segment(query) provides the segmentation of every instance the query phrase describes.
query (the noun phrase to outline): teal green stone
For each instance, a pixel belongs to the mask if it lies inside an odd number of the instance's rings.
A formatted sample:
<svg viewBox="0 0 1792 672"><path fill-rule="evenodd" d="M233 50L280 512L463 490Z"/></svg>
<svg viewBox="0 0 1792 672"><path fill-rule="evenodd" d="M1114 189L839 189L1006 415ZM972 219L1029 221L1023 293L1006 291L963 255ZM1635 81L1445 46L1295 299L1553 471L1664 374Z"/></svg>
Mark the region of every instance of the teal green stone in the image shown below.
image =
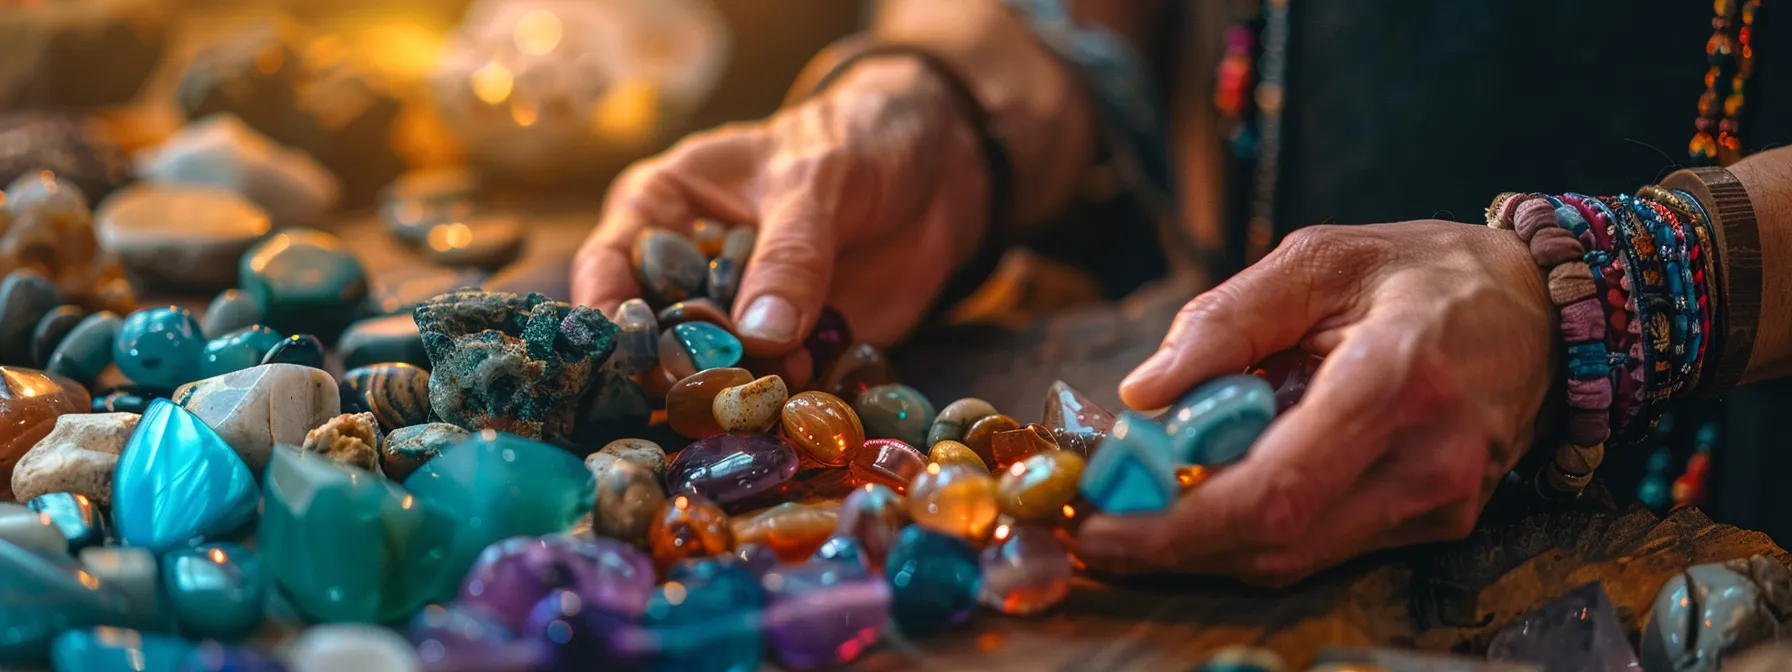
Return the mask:
<svg viewBox="0 0 1792 672"><path fill-rule="evenodd" d="M764 647L760 629L765 595L758 576L737 564L705 561L685 567L673 583L660 586L649 601L640 623L653 636L654 650L648 661L649 670L669 672L752 672L760 668L764 655Z"/></svg>
<svg viewBox="0 0 1792 672"><path fill-rule="evenodd" d="M128 599L101 579L87 572L65 553L31 551L0 540L0 666L43 667L48 663L53 638L64 631L101 625L123 625L132 622Z"/></svg>
<svg viewBox="0 0 1792 672"><path fill-rule="evenodd" d="M204 347L199 365L201 378L209 378L259 365L267 352L285 339L280 333L262 325L253 325L209 341Z"/></svg>
<svg viewBox="0 0 1792 672"><path fill-rule="evenodd" d="M595 497L595 479L579 457L557 447L510 434L487 430L473 434L445 449L439 456L426 463L404 481L405 486L425 505L437 507L453 518L453 534L445 563L452 580L443 582L432 596L444 600L455 596L459 581L487 545L513 536L538 536L570 530L591 507Z"/></svg>
<svg viewBox="0 0 1792 672"><path fill-rule="evenodd" d="M119 628L104 627L88 630L74 630L64 633L55 639L51 656L55 672L178 672L183 662L197 648L194 643L175 637Z"/></svg>
<svg viewBox="0 0 1792 672"><path fill-rule="evenodd" d="M162 585L182 634L188 637L233 641L241 640L255 632L261 624L268 590L268 581L260 556L254 551L235 543L216 543L172 551L161 559Z"/></svg>
<svg viewBox="0 0 1792 672"><path fill-rule="evenodd" d="M868 388L854 401L853 406L863 425L867 439L887 438L898 439L912 446L926 445L927 432L936 415L934 407L924 395L914 388L899 384L887 384Z"/></svg>
<svg viewBox="0 0 1792 672"><path fill-rule="evenodd" d="M119 330L114 348L113 358L121 373L135 383L153 388L170 390L198 378L200 354L205 346L200 325L190 312L182 308L170 306L136 311L125 319Z"/></svg>
<svg viewBox="0 0 1792 672"><path fill-rule="evenodd" d="M296 334L280 340L266 351L259 364L291 364L320 369L325 367L325 347L317 337L309 334Z"/></svg>
<svg viewBox="0 0 1792 672"><path fill-rule="evenodd" d="M235 289L229 289L218 294L209 304L202 316L201 322L203 334L210 339L216 339L244 328L259 324L262 320L262 311L251 297Z"/></svg>
<svg viewBox="0 0 1792 672"><path fill-rule="evenodd" d="M1101 512L1115 515L1157 513L1169 508L1179 494L1171 436L1152 420L1131 412L1122 412L1107 437L1089 461L1079 482L1079 493Z"/></svg>
<svg viewBox="0 0 1792 672"><path fill-rule="evenodd" d="M673 335L672 341L679 350L673 357L687 358L695 371L736 366L743 356L743 347L739 339L721 327L707 322L686 322L675 326L670 330ZM663 350L666 341L662 341L661 361L668 359L668 353Z"/></svg>
<svg viewBox="0 0 1792 672"><path fill-rule="evenodd" d="M977 550L964 540L932 531L919 525L912 525L903 530L885 561L885 577L891 588L891 615L904 634L913 637L925 636L950 629L967 621L975 609L982 584L981 567Z"/></svg>
<svg viewBox="0 0 1792 672"><path fill-rule="evenodd" d="M51 310L42 317L33 329L30 340L30 366L40 368L46 366L55 347L86 317L80 307L73 305L64 305Z"/></svg>
<svg viewBox="0 0 1792 672"><path fill-rule="evenodd" d="M286 600L308 619L323 622L389 623L407 618L437 595L443 584L456 584L465 573L465 566L450 572L444 561L457 532L457 522L430 502L415 496L387 479L288 447L275 447L266 473L264 511L257 533L257 547L269 577Z"/></svg>
<svg viewBox="0 0 1792 672"><path fill-rule="evenodd" d="M67 541L67 549L70 554L78 553L85 548L103 544L105 539L102 516L97 506L87 496L66 492L56 492L38 496L25 503L30 510L48 518Z"/></svg>
<svg viewBox="0 0 1792 672"><path fill-rule="evenodd" d="M45 370L85 384L91 384L114 359L114 346L124 322L116 313L102 311L87 316L72 329L53 350L45 366Z"/></svg>
<svg viewBox="0 0 1792 672"><path fill-rule="evenodd" d="M252 474L236 453L215 431L185 409L165 399L153 400L123 448L113 475L113 524L122 543L161 552L199 538L215 538L238 529L253 518L260 493Z"/></svg>
<svg viewBox="0 0 1792 672"><path fill-rule="evenodd" d="M345 369L353 369L380 363L397 362L410 364L428 370L430 361L414 317L408 313L365 319L354 323L343 333L337 347Z"/></svg>
<svg viewBox="0 0 1792 672"><path fill-rule="evenodd" d="M1214 379L1194 388L1164 415L1164 429L1172 438L1172 452L1178 463L1215 467L1230 464L1243 459L1255 441L1266 429L1277 412L1276 390L1264 379L1255 375L1237 374Z"/></svg>
<svg viewBox="0 0 1792 672"><path fill-rule="evenodd" d="M243 256L239 271L241 288L263 312L263 323L283 333L314 333L333 340L358 314L359 306L368 293L367 277L363 266L337 237L320 231L305 229L289 229L272 236L252 248Z"/></svg>

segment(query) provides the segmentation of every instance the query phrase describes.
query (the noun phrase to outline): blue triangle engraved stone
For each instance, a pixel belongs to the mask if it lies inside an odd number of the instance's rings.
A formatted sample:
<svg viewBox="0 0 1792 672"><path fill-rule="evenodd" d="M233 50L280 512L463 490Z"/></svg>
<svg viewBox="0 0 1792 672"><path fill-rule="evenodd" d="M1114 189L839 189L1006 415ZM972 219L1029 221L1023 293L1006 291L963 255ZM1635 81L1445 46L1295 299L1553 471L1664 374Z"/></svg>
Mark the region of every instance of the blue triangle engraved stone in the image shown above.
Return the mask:
<svg viewBox="0 0 1792 672"><path fill-rule="evenodd" d="M1173 504L1179 491L1169 435L1157 423L1135 413L1123 412L1114 426L1111 434L1102 442L1085 469L1079 484L1080 493L1102 512L1115 515L1157 513L1165 510Z"/></svg>

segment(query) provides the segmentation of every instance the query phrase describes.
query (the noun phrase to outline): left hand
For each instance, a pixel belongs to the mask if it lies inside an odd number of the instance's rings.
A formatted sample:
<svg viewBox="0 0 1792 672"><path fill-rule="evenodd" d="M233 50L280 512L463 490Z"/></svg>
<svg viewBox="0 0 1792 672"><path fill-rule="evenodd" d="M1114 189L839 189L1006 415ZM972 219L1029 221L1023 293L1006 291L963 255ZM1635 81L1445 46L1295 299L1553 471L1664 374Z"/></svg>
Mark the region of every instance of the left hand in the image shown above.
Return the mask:
<svg viewBox="0 0 1792 672"><path fill-rule="evenodd" d="M1555 317L1540 274L1523 242L1509 232L1451 222L1422 221L1386 225L1308 228L1298 231L1262 262L1186 304L1160 349L1122 383L1121 396L1133 408L1163 408L1204 379L1240 371L1271 354L1297 345L1326 358L1301 401L1271 424L1244 460L1215 474L1161 515L1092 518L1079 531L1079 556L1105 570L1226 574L1260 585L1287 585L1358 555L1384 548L1460 538L1469 533L1492 490L1523 454L1552 377Z"/></svg>

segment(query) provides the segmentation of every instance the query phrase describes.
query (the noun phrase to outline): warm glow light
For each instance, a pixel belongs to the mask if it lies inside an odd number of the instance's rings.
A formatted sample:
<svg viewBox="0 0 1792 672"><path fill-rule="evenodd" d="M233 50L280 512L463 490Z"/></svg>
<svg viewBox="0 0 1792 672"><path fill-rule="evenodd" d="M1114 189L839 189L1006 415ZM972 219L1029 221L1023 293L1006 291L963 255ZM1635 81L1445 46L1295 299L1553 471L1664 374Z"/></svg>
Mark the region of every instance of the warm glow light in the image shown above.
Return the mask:
<svg viewBox="0 0 1792 672"><path fill-rule="evenodd" d="M625 80L614 84L598 102L594 111L593 120L594 129L600 134L617 141L637 141L646 139L653 132L659 106L658 91L650 82L635 80Z"/></svg>
<svg viewBox="0 0 1792 672"><path fill-rule="evenodd" d="M687 510L690 505L690 501L688 497L683 495L680 495L674 498L673 505L676 509L683 510Z"/></svg>
<svg viewBox="0 0 1792 672"><path fill-rule="evenodd" d="M265 74L272 74L280 70L284 64L285 52L283 47L279 45L271 45L259 51L255 57L255 65L257 70Z"/></svg>
<svg viewBox="0 0 1792 672"><path fill-rule="evenodd" d="M100 584L99 580L93 575L83 570L78 570L76 575L80 584L89 589L98 589Z"/></svg>
<svg viewBox="0 0 1792 672"><path fill-rule="evenodd" d="M1009 469L1010 473L1015 476L1022 476L1026 471L1026 467L1024 463L1020 462L1015 462Z"/></svg>
<svg viewBox="0 0 1792 672"><path fill-rule="evenodd" d="M1071 505L1067 504L1063 506L1062 511L1066 518L1074 518L1076 514L1075 509Z"/></svg>
<svg viewBox="0 0 1792 672"><path fill-rule="evenodd" d="M939 463L934 462L928 464L927 469L927 473L936 475L940 473L941 469Z"/></svg>
<svg viewBox="0 0 1792 672"><path fill-rule="evenodd" d="M209 551L208 555L211 561L218 564L222 564L228 561L228 556L222 549L214 548Z"/></svg>
<svg viewBox="0 0 1792 672"><path fill-rule="evenodd" d="M469 74L469 82L475 96L489 104L498 104L510 96L514 82L513 74L501 64L494 61L488 63Z"/></svg>
<svg viewBox="0 0 1792 672"><path fill-rule="evenodd" d="M998 541L1002 541L1007 539L1011 532L1010 526L1005 524L997 526L993 536Z"/></svg>
<svg viewBox="0 0 1792 672"><path fill-rule="evenodd" d="M472 235L470 227L463 223L455 222L432 227L427 234L427 244L436 251L444 252L466 248L472 242Z"/></svg>
<svg viewBox="0 0 1792 672"><path fill-rule="evenodd" d="M410 509L415 503L414 495L408 495L401 501L401 509Z"/></svg>
<svg viewBox="0 0 1792 672"><path fill-rule="evenodd" d="M548 11L537 9L525 13L517 22L514 33L514 40L519 50L529 55L544 55L554 50L559 44L563 36L563 28L561 20L554 14Z"/></svg>
<svg viewBox="0 0 1792 672"><path fill-rule="evenodd" d="M664 597L667 603L672 606L678 606L683 602L687 594L686 589L679 583L675 581L670 581L664 584L663 591Z"/></svg>
<svg viewBox="0 0 1792 672"><path fill-rule="evenodd" d="M533 125L539 118L539 107L533 103L516 100L511 101L511 114L513 119L519 126L528 127Z"/></svg>

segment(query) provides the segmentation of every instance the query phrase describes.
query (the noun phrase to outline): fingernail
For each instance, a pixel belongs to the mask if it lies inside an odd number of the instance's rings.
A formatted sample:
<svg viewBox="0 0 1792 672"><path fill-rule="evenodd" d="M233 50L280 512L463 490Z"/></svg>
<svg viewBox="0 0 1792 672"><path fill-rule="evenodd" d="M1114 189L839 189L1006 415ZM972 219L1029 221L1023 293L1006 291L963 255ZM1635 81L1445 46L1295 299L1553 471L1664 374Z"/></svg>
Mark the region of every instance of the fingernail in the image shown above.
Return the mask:
<svg viewBox="0 0 1792 672"><path fill-rule="evenodd" d="M798 326L798 312L794 305L781 297L773 295L766 295L755 299L736 326L742 335L775 342L787 342L795 339Z"/></svg>
<svg viewBox="0 0 1792 672"><path fill-rule="evenodd" d="M1173 351L1166 349L1161 349L1138 366L1124 378L1121 384L1121 388L1134 388L1148 380L1162 375L1169 366L1173 357Z"/></svg>

